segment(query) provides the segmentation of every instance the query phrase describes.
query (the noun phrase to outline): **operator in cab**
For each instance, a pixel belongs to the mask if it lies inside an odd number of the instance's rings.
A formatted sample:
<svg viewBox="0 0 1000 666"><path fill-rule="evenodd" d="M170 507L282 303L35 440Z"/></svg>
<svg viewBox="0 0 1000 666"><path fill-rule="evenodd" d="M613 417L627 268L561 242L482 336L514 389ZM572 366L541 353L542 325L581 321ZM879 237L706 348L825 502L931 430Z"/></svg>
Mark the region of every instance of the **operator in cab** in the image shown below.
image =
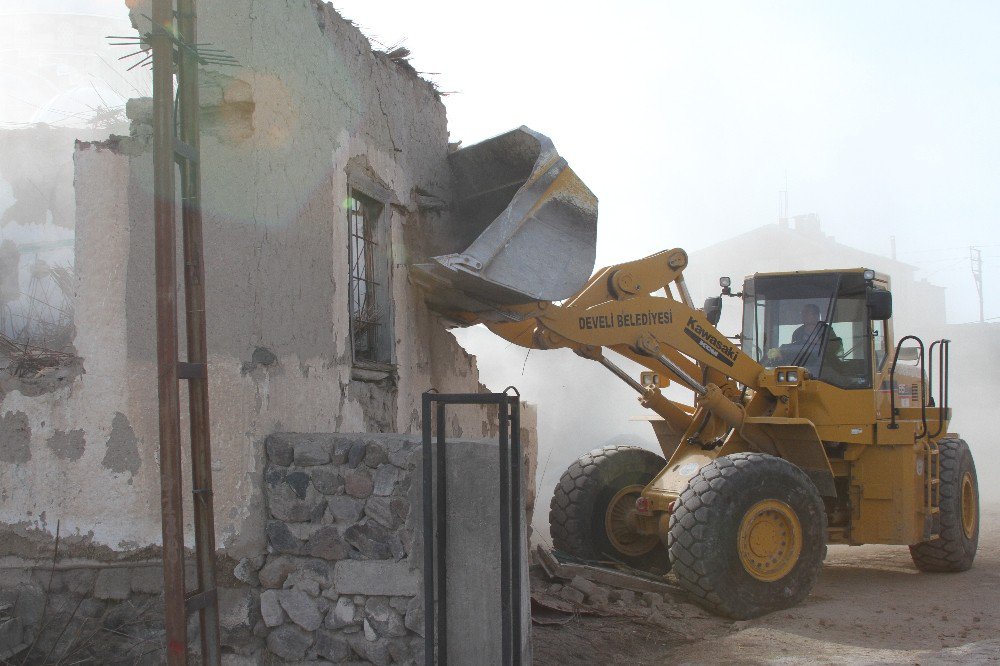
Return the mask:
<svg viewBox="0 0 1000 666"><path fill-rule="evenodd" d="M768 358L771 362L807 367L815 376L819 374L820 364L823 353L829 356L828 360L833 360L842 349L841 341L827 322L821 320L819 306L814 303L807 303L802 306L800 317L801 324L793 331L790 343L768 350Z"/></svg>
<svg viewBox="0 0 1000 666"><path fill-rule="evenodd" d="M811 338L818 338L829 333L829 325L821 321L820 316L820 309L815 303L807 303L802 307L801 314L802 325L795 330L792 335L792 343L802 345L806 344ZM819 331L816 329L824 329Z"/></svg>

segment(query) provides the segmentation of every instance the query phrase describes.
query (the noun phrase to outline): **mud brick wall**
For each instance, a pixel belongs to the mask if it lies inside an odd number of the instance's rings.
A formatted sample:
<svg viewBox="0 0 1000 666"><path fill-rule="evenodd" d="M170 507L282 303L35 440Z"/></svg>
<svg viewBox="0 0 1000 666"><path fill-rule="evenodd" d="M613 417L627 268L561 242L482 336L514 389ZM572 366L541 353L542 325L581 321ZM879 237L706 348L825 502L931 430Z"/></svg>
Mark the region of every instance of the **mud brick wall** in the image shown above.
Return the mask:
<svg viewBox="0 0 1000 666"><path fill-rule="evenodd" d="M420 596L422 557L415 547L414 531L419 530L420 496L412 481L420 469L420 443L416 437L390 434L270 434L266 442L267 460L264 477L268 517L265 527L269 552L262 558L241 561L236 575L259 591L261 624L256 633L265 639L268 653L285 661L322 660L334 662L366 661L377 664L422 662L423 612Z"/></svg>

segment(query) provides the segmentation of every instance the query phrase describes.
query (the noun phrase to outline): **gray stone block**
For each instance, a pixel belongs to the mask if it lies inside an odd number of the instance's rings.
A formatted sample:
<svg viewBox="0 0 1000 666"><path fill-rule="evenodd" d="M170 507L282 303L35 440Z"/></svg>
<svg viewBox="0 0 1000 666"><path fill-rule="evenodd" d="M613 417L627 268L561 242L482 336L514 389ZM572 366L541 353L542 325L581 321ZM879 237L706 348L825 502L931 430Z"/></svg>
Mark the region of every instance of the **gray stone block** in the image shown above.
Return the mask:
<svg viewBox="0 0 1000 666"><path fill-rule="evenodd" d="M287 467L292 464L294 453L294 447L287 433L276 433L271 435L267 438L265 446L269 460L274 464Z"/></svg>
<svg viewBox="0 0 1000 666"><path fill-rule="evenodd" d="M133 592L145 594L160 594L163 590L163 571L161 566L144 566L131 569L131 578L130 585Z"/></svg>
<svg viewBox="0 0 1000 666"><path fill-rule="evenodd" d="M308 575L302 575L301 572L293 572L286 580L284 587L286 589L293 588L304 592L312 597L318 597L320 594L320 586L318 581ZM326 601L322 599L317 599L317 606L321 612L325 612L326 608Z"/></svg>
<svg viewBox="0 0 1000 666"><path fill-rule="evenodd" d="M355 469L348 472L345 476L345 492L349 495L356 498L368 498L372 493L374 485L371 475L366 469Z"/></svg>
<svg viewBox="0 0 1000 666"><path fill-rule="evenodd" d="M64 572L64 580L66 585L66 589L72 592L85 595L91 593L97 574L94 569L76 569Z"/></svg>
<svg viewBox="0 0 1000 666"><path fill-rule="evenodd" d="M564 599L573 603L582 604L584 601L585 597L584 593L573 587L567 586L559 590L559 596Z"/></svg>
<svg viewBox="0 0 1000 666"><path fill-rule="evenodd" d="M403 469L413 469L415 465L415 461L421 455L419 449L420 445L405 446L389 453L389 462L398 468Z"/></svg>
<svg viewBox="0 0 1000 666"><path fill-rule="evenodd" d="M607 589L599 587L587 596L587 602L592 605L598 608L605 608L609 602L609 592Z"/></svg>
<svg viewBox="0 0 1000 666"><path fill-rule="evenodd" d="M329 442L325 441L306 440L295 442L294 449L294 465L301 467L323 465L331 462L331 446Z"/></svg>
<svg viewBox="0 0 1000 666"><path fill-rule="evenodd" d="M412 596L418 593L422 579L422 573L411 566L410 560L397 561L385 560L372 561L352 560L343 560L336 563L334 570L334 586L340 594L359 594L383 596Z"/></svg>
<svg viewBox="0 0 1000 666"><path fill-rule="evenodd" d="M265 530L270 545L276 552L297 554L300 550L301 546L300 542L293 535L286 524L280 521L272 520L267 523Z"/></svg>
<svg viewBox="0 0 1000 666"><path fill-rule="evenodd" d="M221 656L221 666L260 666L262 659L260 655L255 655L251 654L247 655L234 654L230 653L223 653Z"/></svg>
<svg viewBox="0 0 1000 666"><path fill-rule="evenodd" d="M386 464L378 468L375 472L373 482L373 488L372 493L377 496L387 496L392 494L396 487L397 482L400 476L400 470L394 466Z"/></svg>
<svg viewBox="0 0 1000 666"><path fill-rule="evenodd" d="M108 600L124 600L128 598L131 592L130 570L122 568L106 568L99 571L95 580L93 593L96 598Z"/></svg>
<svg viewBox="0 0 1000 666"><path fill-rule="evenodd" d="M366 452L363 461L365 465L371 468L376 468L388 462L388 454L386 448L381 444L375 441L369 441L366 448Z"/></svg>
<svg viewBox="0 0 1000 666"><path fill-rule="evenodd" d="M298 568L297 562L286 556L270 556L267 563L261 569L258 574L261 585L266 588L280 588L290 573Z"/></svg>
<svg viewBox="0 0 1000 666"><path fill-rule="evenodd" d="M238 631L252 632L253 627L257 619L258 600L253 591L247 587L229 588L220 586L217 590L218 599L219 621L220 627L225 631L233 632Z"/></svg>
<svg viewBox="0 0 1000 666"><path fill-rule="evenodd" d="M303 659L307 649L312 645L312 636L295 625L284 625L270 632L267 638L267 647L274 655L282 659L294 661Z"/></svg>
<svg viewBox="0 0 1000 666"><path fill-rule="evenodd" d="M365 504L364 514L376 521L387 529L393 530L399 527L403 522L396 513L393 512L389 497L372 497Z"/></svg>
<svg viewBox="0 0 1000 666"><path fill-rule="evenodd" d="M393 663L404 664L416 664L417 660L412 647L412 641L407 638L393 638L389 640L389 650Z"/></svg>
<svg viewBox="0 0 1000 666"><path fill-rule="evenodd" d="M285 522L303 522L321 518L326 505L326 498L309 484L303 497L298 496L295 489L287 483L279 483L273 488L268 488L267 495L269 509L272 517Z"/></svg>
<svg viewBox="0 0 1000 666"><path fill-rule="evenodd" d="M368 600L365 607L365 618L378 636L389 637L398 637L405 636L407 632L404 623L403 616L392 607L386 598L374 597Z"/></svg>
<svg viewBox="0 0 1000 666"><path fill-rule="evenodd" d="M262 554L251 558L242 558L234 568L233 574L235 578L255 588L260 585L258 573L265 561L265 556Z"/></svg>
<svg viewBox="0 0 1000 666"><path fill-rule="evenodd" d="M389 645L387 640L383 638L377 638L374 640L369 640L364 633L357 633L348 635L347 640L351 647L359 656L377 666L384 666L391 663L391 657L389 651Z"/></svg>
<svg viewBox="0 0 1000 666"><path fill-rule="evenodd" d="M349 557L349 548L338 528L332 525L322 527L312 535L304 548L304 552L311 556L331 560L340 560Z"/></svg>
<svg viewBox="0 0 1000 666"><path fill-rule="evenodd" d="M343 534L344 541L357 550L359 554L365 558L376 560L393 558L393 549L391 543L392 536L386 528L374 521L370 521L363 524L354 525L346 529Z"/></svg>
<svg viewBox="0 0 1000 666"><path fill-rule="evenodd" d="M282 625L285 621L286 615L280 603L277 590L269 589L261 593L260 600L260 610L263 621L267 627L276 627Z"/></svg>
<svg viewBox="0 0 1000 666"><path fill-rule="evenodd" d="M353 469L358 467L364 459L367 452L367 447L364 441L354 441L348 451L346 463L349 468Z"/></svg>
<svg viewBox="0 0 1000 666"><path fill-rule="evenodd" d="M599 588L599 586L593 582L580 576L576 576L570 581L569 585L583 593L585 596L589 596L595 593Z"/></svg>
<svg viewBox="0 0 1000 666"><path fill-rule="evenodd" d="M319 492L325 495L337 495L344 492L344 488L345 482L343 476L328 467L318 467L311 471L312 483Z"/></svg>
<svg viewBox="0 0 1000 666"><path fill-rule="evenodd" d="M293 622L308 631L315 631L322 623L323 619L317 607L316 601L303 591L294 588L289 590L283 590L277 593L281 606Z"/></svg>
<svg viewBox="0 0 1000 666"><path fill-rule="evenodd" d="M334 444L331 457L331 463L338 466L347 464L348 457L354 443L354 439L346 439L342 436L338 436Z"/></svg>
<svg viewBox="0 0 1000 666"><path fill-rule="evenodd" d="M300 500L306 498L306 493L311 482L310 475L305 472L298 470L289 472L285 475L284 480L293 490L295 494Z"/></svg>
<svg viewBox="0 0 1000 666"><path fill-rule="evenodd" d="M424 611L422 599L418 597L414 597L408 606L404 619L404 626L411 631L421 636L424 636Z"/></svg>
<svg viewBox="0 0 1000 666"><path fill-rule="evenodd" d="M329 611L325 623L327 627L334 628L341 628L355 624L355 604L353 600L347 597L340 597L337 601L335 606Z"/></svg>
<svg viewBox="0 0 1000 666"><path fill-rule="evenodd" d="M330 497L327 504L329 512L337 523L345 526L353 524L360 519L365 506L365 501L343 495Z"/></svg>
<svg viewBox="0 0 1000 666"><path fill-rule="evenodd" d="M329 630L319 630L316 635L316 640L314 649L319 656L334 663L340 663L356 657L347 641L341 636Z"/></svg>

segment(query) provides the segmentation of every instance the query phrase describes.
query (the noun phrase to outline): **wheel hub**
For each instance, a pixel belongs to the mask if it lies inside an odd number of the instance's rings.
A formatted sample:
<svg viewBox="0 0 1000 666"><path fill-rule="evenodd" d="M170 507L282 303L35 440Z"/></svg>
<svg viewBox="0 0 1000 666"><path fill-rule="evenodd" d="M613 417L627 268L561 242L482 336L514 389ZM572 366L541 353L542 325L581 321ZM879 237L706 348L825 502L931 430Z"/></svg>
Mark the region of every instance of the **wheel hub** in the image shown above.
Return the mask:
<svg viewBox="0 0 1000 666"><path fill-rule="evenodd" d="M976 531L978 516L978 504L975 486L970 472L966 472L963 476L962 480L961 499L961 511L963 532L968 539L972 539Z"/></svg>
<svg viewBox="0 0 1000 666"><path fill-rule="evenodd" d="M769 499L756 503L745 513L740 525L738 536L738 550L741 562L748 573L759 580L769 582L779 580L792 571L801 554L803 537L800 521L792 508L787 504L778 500Z"/></svg>
<svg viewBox="0 0 1000 666"><path fill-rule="evenodd" d="M605 528L606 534L612 546L622 554L631 557L639 557L651 551L659 543L659 537L655 535L640 534L635 527L636 512L635 502L641 495L644 486L635 484L623 488L616 493L609 503L605 516Z"/></svg>

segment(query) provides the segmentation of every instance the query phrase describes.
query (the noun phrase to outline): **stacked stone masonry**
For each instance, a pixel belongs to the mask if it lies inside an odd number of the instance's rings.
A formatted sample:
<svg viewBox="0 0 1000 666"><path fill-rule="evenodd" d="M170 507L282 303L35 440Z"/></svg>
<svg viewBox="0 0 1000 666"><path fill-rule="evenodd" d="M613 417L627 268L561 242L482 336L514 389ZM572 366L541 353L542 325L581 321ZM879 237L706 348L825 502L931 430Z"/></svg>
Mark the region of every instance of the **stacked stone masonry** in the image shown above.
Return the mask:
<svg viewBox="0 0 1000 666"><path fill-rule="evenodd" d="M291 662L321 660L337 663L359 661L381 664L422 662L423 625L420 554L414 552L415 531L419 530L419 495L413 481L420 468L420 440L405 435L271 434L266 443L265 493L269 518L266 524L268 554L261 559L241 561L235 574L259 592L260 622L255 633L266 640L266 650L275 658Z"/></svg>

